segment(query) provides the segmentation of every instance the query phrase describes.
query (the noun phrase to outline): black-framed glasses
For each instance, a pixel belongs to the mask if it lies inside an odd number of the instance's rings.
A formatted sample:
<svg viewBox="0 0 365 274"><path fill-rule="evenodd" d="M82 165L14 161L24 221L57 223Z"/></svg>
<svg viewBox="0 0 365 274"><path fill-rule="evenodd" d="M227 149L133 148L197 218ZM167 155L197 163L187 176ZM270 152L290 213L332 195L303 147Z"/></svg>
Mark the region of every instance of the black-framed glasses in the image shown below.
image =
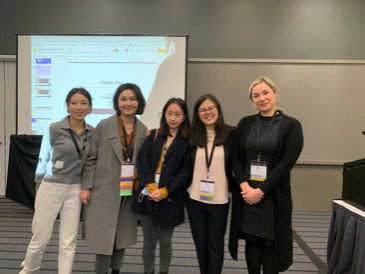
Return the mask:
<svg viewBox="0 0 365 274"><path fill-rule="evenodd" d="M217 109L217 107L212 105L213 106L210 106L206 108L198 109L198 111L201 115L205 115L209 113L211 114L215 113L215 112Z"/></svg>

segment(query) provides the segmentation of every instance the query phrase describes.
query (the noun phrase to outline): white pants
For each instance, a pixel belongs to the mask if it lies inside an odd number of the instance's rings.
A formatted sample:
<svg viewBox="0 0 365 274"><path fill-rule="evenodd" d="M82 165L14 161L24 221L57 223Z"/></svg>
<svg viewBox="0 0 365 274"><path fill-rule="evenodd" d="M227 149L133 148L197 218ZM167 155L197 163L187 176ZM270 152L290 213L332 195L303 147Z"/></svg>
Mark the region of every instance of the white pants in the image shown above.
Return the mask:
<svg viewBox="0 0 365 274"><path fill-rule="evenodd" d="M33 219L32 230L33 236L28 247L25 259L22 263L23 270L18 274L26 274L31 273L40 268L45 248L48 244L53 232L54 223L59 213L60 215L59 238L58 274L72 274L73 262L75 253L80 215L81 207L81 201L79 196L81 187L80 184L68 184L50 183L42 181L36 196L35 209L35 213Z"/></svg>

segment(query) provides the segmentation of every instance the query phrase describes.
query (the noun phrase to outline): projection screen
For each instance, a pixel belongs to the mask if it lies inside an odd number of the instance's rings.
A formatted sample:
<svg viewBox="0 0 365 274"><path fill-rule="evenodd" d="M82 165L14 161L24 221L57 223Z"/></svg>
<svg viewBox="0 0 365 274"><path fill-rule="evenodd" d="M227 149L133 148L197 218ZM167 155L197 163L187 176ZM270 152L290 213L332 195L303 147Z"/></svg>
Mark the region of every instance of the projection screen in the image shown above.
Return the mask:
<svg viewBox="0 0 365 274"><path fill-rule="evenodd" d="M84 87L91 93L93 100L93 111L87 118L87 122L94 126L101 120L114 114L112 99L116 89L120 84L128 82L134 83L140 86L147 102L144 114L139 118L150 128L158 127L161 112L164 104L170 97L179 97L185 99L186 91L187 36L112 35L23 35L17 35L17 134L43 134L50 123L60 120L67 115L65 100L68 91L75 87Z"/></svg>

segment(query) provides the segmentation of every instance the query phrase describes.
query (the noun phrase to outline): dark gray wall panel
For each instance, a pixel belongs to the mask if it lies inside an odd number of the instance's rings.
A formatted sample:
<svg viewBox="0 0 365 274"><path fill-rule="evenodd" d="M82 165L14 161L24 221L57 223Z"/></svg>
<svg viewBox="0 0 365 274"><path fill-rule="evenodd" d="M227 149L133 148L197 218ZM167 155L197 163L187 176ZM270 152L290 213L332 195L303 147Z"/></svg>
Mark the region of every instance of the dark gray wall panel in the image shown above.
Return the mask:
<svg viewBox="0 0 365 274"><path fill-rule="evenodd" d="M109 0L105 1L95 0L0 0L0 54L16 54L15 33L95 33L102 29L107 33L159 34L183 34L190 35L190 43L189 57L201 58L307 59L345 59L360 60L365 59L365 15L365 0L280 0L276 1L258 0L173 0Z"/></svg>

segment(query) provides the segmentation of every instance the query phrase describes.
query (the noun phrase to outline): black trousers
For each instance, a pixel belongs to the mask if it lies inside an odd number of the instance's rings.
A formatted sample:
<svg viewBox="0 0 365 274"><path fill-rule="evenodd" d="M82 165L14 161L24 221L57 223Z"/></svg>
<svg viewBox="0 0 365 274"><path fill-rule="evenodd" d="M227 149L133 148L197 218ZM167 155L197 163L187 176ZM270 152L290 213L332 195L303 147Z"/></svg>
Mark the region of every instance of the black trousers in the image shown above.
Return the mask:
<svg viewBox="0 0 365 274"><path fill-rule="evenodd" d="M223 204L208 204L190 199L188 197L187 207L191 230L195 244L201 274L220 274L222 270L224 258L224 238L226 230L229 203Z"/></svg>

